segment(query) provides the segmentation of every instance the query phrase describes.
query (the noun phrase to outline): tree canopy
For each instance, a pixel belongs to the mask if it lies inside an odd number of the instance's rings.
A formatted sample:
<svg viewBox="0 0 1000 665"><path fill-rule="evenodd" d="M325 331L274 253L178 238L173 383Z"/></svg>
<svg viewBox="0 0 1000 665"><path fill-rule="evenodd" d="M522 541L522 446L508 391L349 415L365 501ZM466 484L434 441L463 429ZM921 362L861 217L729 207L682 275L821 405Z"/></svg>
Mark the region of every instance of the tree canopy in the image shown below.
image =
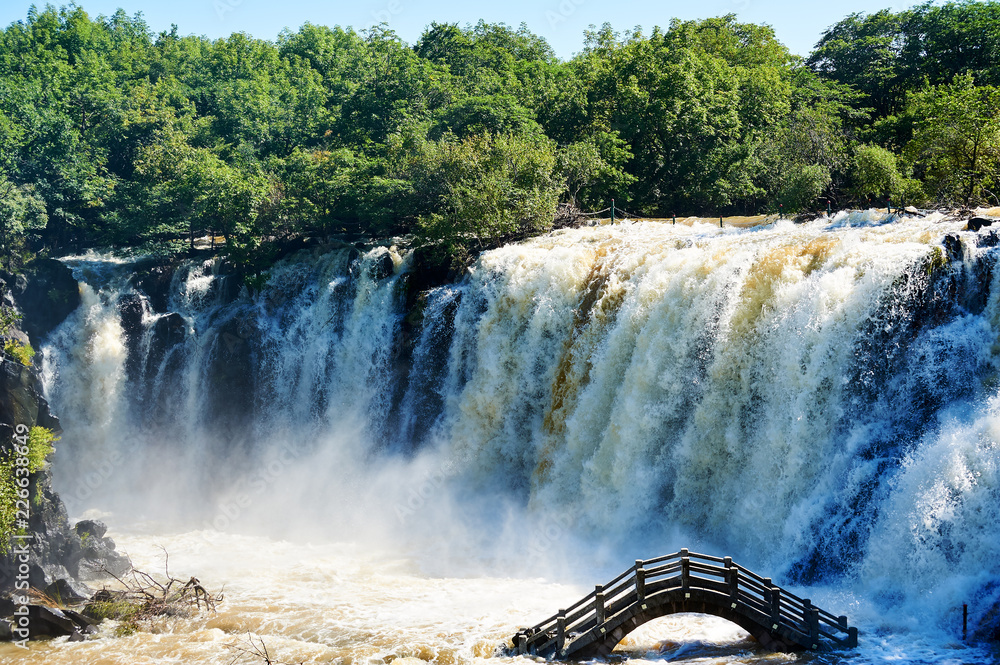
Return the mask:
<svg viewBox="0 0 1000 665"><path fill-rule="evenodd" d="M897 13L852 14L827 30L807 60L790 53L768 26L742 23L733 15L620 33L607 24L587 30L581 53L561 62L546 42L523 25L434 23L410 46L384 25L361 31L307 24L270 42L239 32L216 41L171 30L155 34L139 14L90 17L80 6L32 8L25 18L0 31L0 247L8 269L24 253L25 238L56 248L82 244L128 244L211 232L248 253L282 235L349 230L481 243L549 228L560 200L588 209L604 208L613 197L624 208L650 215L744 213L802 210L829 199L845 206L890 197L901 203L995 204L1000 156L1000 3L963 1L927 4Z"/></svg>

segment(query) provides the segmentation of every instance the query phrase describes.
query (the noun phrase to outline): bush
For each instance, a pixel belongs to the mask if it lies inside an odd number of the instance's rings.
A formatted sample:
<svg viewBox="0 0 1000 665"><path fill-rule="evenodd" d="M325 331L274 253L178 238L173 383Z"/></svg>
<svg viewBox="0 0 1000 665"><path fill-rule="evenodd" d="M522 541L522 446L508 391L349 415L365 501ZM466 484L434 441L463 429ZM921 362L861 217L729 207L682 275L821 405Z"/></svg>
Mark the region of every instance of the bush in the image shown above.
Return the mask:
<svg viewBox="0 0 1000 665"><path fill-rule="evenodd" d="M0 462L0 550L9 551L10 544L9 539L16 531L23 531L23 527L14 528L23 516L23 512L19 515L17 502L29 500L29 487L20 485L27 476L17 473L17 468L27 468L28 474L35 474L43 468L47 458L54 450L54 444L58 439L50 429L36 426L31 428L27 437L27 449L15 439L14 443L21 448L12 447L6 459ZM26 459L26 465L18 463L20 459Z"/></svg>
<svg viewBox="0 0 1000 665"><path fill-rule="evenodd" d="M788 173L784 174L779 191L778 201L782 204L787 211L797 211L805 209L830 185L831 179L830 173L828 168L819 164L803 164L792 166Z"/></svg>
<svg viewBox="0 0 1000 665"><path fill-rule="evenodd" d="M36 426L31 428L29 435L28 455L29 469L32 473L39 471L45 466L47 457L54 452L54 443L60 439L50 430L41 426Z"/></svg>
<svg viewBox="0 0 1000 665"><path fill-rule="evenodd" d="M420 217L419 224L424 234L433 238L459 239L464 242L491 242L510 235L543 231L548 228L554 218L560 187L553 175L555 167L554 146L551 141L540 137L483 134L459 140L449 136L434 146L426 157L427 179L439 181L442 194L436 211Z"/></svg>
<svg viewBox="0 0 1000 665"><path fill-rule="evenodd" d="M5 353L15 359L23 365L31 366L35 353L34 349L29 345L23 344L14 339L10 339L5 342L4 347Z"/></svg>

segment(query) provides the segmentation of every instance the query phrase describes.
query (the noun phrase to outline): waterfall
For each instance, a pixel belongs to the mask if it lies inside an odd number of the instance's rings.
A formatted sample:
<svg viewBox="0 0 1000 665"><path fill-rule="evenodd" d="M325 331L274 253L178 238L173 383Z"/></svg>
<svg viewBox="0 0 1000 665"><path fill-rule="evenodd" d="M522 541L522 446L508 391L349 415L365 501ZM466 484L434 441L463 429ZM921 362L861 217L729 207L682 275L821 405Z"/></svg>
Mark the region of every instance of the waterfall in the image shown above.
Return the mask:
<svg viewBox="0 0 1000 665"><path fill-rule="evenodd" d="M175 269L165 300L135 276L140 266L105 256L67 257L81 282L83 306L50 337L43 350L46 390L66 429L55 475L72 509L147 510L143 496L193 511L260 486L267 503L309 497L325 506L317 520L388 521L417 504L452 502L444 513L458 520L462 504L495 504L541 521L558 515L560 529L587 542L705 544L748 563L781 571L794 582L857 588L877 609L907 607L897 616L916 617L927 593L948 608L974 597L981 613L1000 599L990 568L1000 553L995 520L1000 511L1000 398L997 361L1000 302L994 232L964 233L964 222L894 217L868 210L800 224L785 221L750 229L638 222L565 230L484 253L461 282L416 295L409 293L410 256L398 248L312 248L279 261L260 293L247 293L219 261L192 260ZM116 468L79 492L79 469L110 455Z"/></svg>

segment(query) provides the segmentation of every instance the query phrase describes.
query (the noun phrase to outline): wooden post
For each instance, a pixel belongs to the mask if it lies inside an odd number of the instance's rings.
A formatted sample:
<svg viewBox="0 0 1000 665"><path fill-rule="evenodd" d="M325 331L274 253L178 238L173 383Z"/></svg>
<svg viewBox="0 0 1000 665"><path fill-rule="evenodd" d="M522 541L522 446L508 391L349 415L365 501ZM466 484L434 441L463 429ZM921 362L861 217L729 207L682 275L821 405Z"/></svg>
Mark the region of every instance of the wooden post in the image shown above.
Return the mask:
<svg viewBox="0 0 1000 665"><path fill-rule="evenodd" d="M610 209L611 207L610 213L611 211L611 223L614 223L615 217L615 203L614 199L612 199Z"/></svg>
<svg viewBox="0 0 1000 665"><path fill-rule="evenodd" d="M605 622L605 596L603 592L604 588L603 585L595 585L595 609L597 617L597 625L599 626Z"/></svg>
<svg viewBox="0 0 1000 665"><path fill-rule="evenodd" d="M527 653L527 635L523 632L519 632L516 636L516 654L523 655Z"/></svg>
<svg viewBox="0 0 1000 665"><path fill-rule="evenodd" d="M968 608L967 604L963 604L963 641L967 641L967 635L968 613Z"/></svg>
<svg viewBox="0 0 1000 665"><path fill-rule="evenodd" d="M781 622L780 608L781 600L781 589L778 587L770 587L770 602L772 626L773 631Z"/></svg>
<svg viewBox="0 0 1000 665"><path fill-rule="evenodd" d="M557 615L557 649L560 653L564 649L566 632L566 623L565 610L560 609Z"/></svg>
<svg viewBox="0 0 1000 665"><path fill-rule="evenodd" d="M850 648L856 648L858 645L858 629L855 627L850 627L848 630L848 641L847 646Z"/></svg>
<svg viewBox="0 0 1000 665"><path fill-rule="evenodd" d="M819 612L818 608L813 607L810 599L803 599L803 618L807 626L809 638L810 638L811 648L815 649L818 645L819 633Z"/></svg>
<svg viewBox="0 0 1000 665"><path fill-rule="evenodd" d="M635 560L635 579L637 598L640 602L645 600L645 579L644 560Z"/></svg>
<svg viewBox="0 0 1000 665"><path fill-rule="evenodd" d="M728 579L731 601L734 606L738 602L739 590L739 569L734 566L730 566L729 571L729 581Z"/></svg>
<svg viewBox="0 0 1000 665"><path fill-rule="evenodd" d="M690 585L690 559L687 555L681 558L681 583L682 589L687 590Z"/></svg>

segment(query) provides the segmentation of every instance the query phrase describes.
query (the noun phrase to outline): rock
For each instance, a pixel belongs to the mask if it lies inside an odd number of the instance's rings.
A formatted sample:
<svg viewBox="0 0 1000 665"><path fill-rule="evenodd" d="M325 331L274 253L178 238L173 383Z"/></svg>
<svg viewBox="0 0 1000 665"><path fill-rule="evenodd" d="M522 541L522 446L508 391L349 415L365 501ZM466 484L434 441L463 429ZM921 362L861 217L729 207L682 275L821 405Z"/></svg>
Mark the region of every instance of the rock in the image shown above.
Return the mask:
<svg viewBox="0 0 1000 665"><path fill-rule="evenodd" d="M88 598L89 594L83 595L79 586L72 583L64 578L60 578L45 588L44 593L50 598L54 600L60 605L73 605L85 602Z"/></svg>
<svg viewBox="0 0 1000 665"><path fill-rule="evenodd" d="M118 301L118 307L120 314L120 320L123 331L130 340L141 338L143 328L142 324L145 309L143 299L139 294L133 293L121 295Z"/></svg>
<svg viewBox="0 0 1000 665"><path fill-rule="evenodd" d="M1000 234L992 230L986 233L977 235L976 240L977 246L982 248L989 247L994 247L1000 244Z"/></svg>
<svg viewBox="0 0 1000 665"><path fill-rule="evenodd" d="M131 569L131 564L128 558L116 552L114 542L109 538L90 538L85 543L82 554L81 575L92 572L94 577L102 578L104 569L116 576L122 576Z"/></svg>
<svg viewBox="0 0 1000 665"><path fill-rule="evenodd" d="M23 287L15 289L14 297L23 315L22 326L34 345L38 346L43 338L66 319L80 304L79 286L70 269L62 263L53 259L36 259L29 265Z"/></svg>
<svg viewBox="0 0 1000 665"><path fill-rule="evenodd" d="M12 641L14 639L13 630L13 625L11 621L6 619L0 619L0 642Z"/></svg>
<svg viewBox="0 0 1000 665"><path fill-rule="evenodd" d="M256 345L253 341L258 335L253 317L237 314L218 328L218 341L207 364L206 372L212 385L226 388L209 392L206 406L213 415L212 426L219 436L227 440L233 440L245 434L248 421L247 415L252 412L254 396L256 391L253 350Z"/></svg>
<svg viewBox="0 0 1000 665"><path fill-rule="evenodd" d="M0 356L0 424L6 425L12 435L14 426L20 424L32 427L38 422L41 386L32 368L22 365L17 361ZM2 442L10 442L10 437L6 436Z"/></svg>
<svg viewBox="0 0 1000 665"><path fill-rule="evenodd" d="M926 213L923 212L911 205L904 208L904 211L909 214L921 217L926 217Z"/></svg>
<svg viewBox="0 0 1000 665"><path fill-rule="evenodd" d="M371 278L375 281L380 281L394 274L395 266L393 259L389 252L384 252L374 260L371 266L370 271Z"/></svg>
<svg viewBox="0 0 1000 665"><path fill-rule="evenodd" d="M31 638L44 637L58 637L71 635L78 630L79 626L61 610L38 605L29 605L28 610L30 634Z"/></svg>
<svg viewBox="0 0 1000 665"><path fill-rule="evenodd" d="M107 527L103 522L95 520L82 520L75 525L75 532L82 537L86 534L92 537L99 538L103 538L107 531Z"/></svg>
<svg viewBox="0 0 1000 665"><path fill-rule="evenodd" d="M134 286L146 294L154 311L159 312L165 312L169 310L170 289L175 271L174 265L152 262L150 263L140 263L135 266L135 274L139 276L132 282Z"/></svg>
<svg viewBox="0 0 1000 665"><path fill-rule="evenodd" d="M188 332L186 320L179 313L170 313L157 319L153 325L150 357L161 357L164 353L175 345L185 341Z"/></svg>
<svg viewBox="0 0 1000 665"><path fill-rule="evenodd" d="M942 243L949 260L964 261L964 247L958 235L954 234L948 234L944 236Z"/></svg>
<svg viewBox="0 0 1000 665"><path fill-rule="evenodd" d="M974 217L968 220L967 230L974 231L978 231L982 228L992 226L996 220L984 217Z"/></svg>
<svg viewBox="0 0 1000 665"><path fill-rule="evenodd" d="M83 633L90 634L96 633L97 631L98 620L73 610L66 609L62 609L62 612L76 624Z"/></svg>

